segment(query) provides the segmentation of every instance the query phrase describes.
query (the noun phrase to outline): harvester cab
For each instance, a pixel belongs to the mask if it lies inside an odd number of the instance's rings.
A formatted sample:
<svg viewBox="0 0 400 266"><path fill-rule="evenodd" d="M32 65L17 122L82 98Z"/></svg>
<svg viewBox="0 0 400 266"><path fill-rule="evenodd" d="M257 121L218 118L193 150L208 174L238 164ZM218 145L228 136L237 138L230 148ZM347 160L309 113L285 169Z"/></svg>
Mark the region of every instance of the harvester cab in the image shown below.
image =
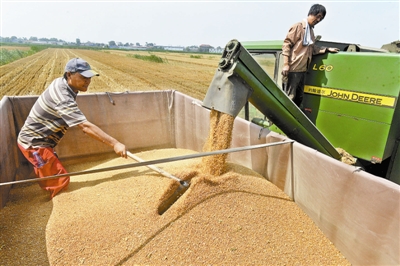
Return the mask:
<svg viewBox="0 0 400 266"><path fill-rule="evenodd" d="M341 52L334 54L326 54L314 56L307 73L302 108L297 107L282 90L282 78L281 71L283 64L281 48L283 41L240 42L232 39L226 46L214 77L203 102L204 107L240 117L266 127L336 159L342 159L337 148L343 149L357 159L357 165L366 171L400 184L400 106L398 102L400 91L399 71L400 54L393 54L383 50L352 44L319 41L318 46L339 48Z"/></svg>

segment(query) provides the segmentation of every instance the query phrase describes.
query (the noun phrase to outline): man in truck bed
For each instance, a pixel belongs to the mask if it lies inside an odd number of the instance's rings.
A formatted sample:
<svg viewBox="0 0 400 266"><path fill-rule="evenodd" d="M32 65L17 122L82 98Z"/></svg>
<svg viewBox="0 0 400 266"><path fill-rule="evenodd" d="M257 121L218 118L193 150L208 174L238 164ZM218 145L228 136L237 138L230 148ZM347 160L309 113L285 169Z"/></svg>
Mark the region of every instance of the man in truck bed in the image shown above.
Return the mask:
<svg viewBox="0 0 400 266"><path fill-rule="evenodd" d="M67 173L65 169L54 152L53 148L57 145L64 135L69 127L78 126L84 133L97 140L113 148L117 155L127 158L126 146L110 136L94 124L88 121L77 105L76 98L80 91L86 92L93 76L98 76L99 74L91 69L90 65L82 59L78 58L73 58L66 64L64 76L54 80L44 92L42 93L33 106L18 136L18 147L26 158L34 167L35 173L39 178L49 176ZM52 198L59 192L68 186L70 178L68 176L63 178L43 180L38 183L44 189L50 192L50 198Z"/></svg>

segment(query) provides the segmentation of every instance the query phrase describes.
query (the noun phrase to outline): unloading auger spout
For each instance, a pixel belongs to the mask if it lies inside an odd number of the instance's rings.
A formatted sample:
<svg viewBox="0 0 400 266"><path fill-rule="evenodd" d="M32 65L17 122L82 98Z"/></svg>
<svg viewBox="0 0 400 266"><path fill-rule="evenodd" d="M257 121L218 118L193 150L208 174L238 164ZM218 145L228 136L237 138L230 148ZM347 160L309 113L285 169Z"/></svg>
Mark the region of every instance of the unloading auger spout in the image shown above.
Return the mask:
<svg viewBox="0 0 400 266"><path fill-rule="evenodd" d="M315 126L292 101L277 85L260 66L246 49L235 39L228 42L225 48L213 79L209 87L203 102L204 107L228 114L236 117L248 101L252 104L290 138L336 159L342 158L333 146Z"/></svg>

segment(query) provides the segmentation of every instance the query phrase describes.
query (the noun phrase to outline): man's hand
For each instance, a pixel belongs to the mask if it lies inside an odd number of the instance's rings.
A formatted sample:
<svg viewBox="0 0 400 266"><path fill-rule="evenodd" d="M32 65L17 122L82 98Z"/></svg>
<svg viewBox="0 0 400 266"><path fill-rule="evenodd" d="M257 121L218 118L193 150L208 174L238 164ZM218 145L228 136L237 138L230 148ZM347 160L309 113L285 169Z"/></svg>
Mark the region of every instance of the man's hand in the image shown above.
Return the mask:
<svg viewBox="0 0 400 266"><path fill-rule="evenodd" d="M284 65L282 69L282 72L281 72L283 76L287 76L289 71L289 67L290 69L289 65Z"/></svg>
<svg viewBox="0 0 400 266"><path fill-rule="evenodd" d="M329 50L327 51L334 53L336 53L341 50L337 48L333 48L331 47L326 49Z"/></svg>
<svg viewBox="0 0 400 266"><path fill-rule="evenodd" d="M124 158L127 158L127 154L126 147L125 145L119 142L117 142L113 147L116 154Z"/></svg>

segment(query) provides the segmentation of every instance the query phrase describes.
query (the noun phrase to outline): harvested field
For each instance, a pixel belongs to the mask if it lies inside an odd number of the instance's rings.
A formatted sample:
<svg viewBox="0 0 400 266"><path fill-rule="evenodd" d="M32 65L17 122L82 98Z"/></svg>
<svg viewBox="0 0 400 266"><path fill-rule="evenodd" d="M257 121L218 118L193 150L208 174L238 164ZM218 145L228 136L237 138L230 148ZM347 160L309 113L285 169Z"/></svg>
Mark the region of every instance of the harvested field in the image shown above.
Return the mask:
<svg viewBox="0 0 400 266"><path fill-rule="evenodd" d="M102 51L49 48L33 55L0 67L0 99L5 95L39 95L56 78L62 76L66 62L73 57L80 57L88 61L93 69L101 75L92 79L88 92L114 92L160 90L174 89L197 99L203 99L217 67L220 55L206 55L201 58L190 58L191 54L159 53L153 53L167 61L163 63L157 63L145 61L127 56L127 54L150 54L146 52Z"/></svg>

